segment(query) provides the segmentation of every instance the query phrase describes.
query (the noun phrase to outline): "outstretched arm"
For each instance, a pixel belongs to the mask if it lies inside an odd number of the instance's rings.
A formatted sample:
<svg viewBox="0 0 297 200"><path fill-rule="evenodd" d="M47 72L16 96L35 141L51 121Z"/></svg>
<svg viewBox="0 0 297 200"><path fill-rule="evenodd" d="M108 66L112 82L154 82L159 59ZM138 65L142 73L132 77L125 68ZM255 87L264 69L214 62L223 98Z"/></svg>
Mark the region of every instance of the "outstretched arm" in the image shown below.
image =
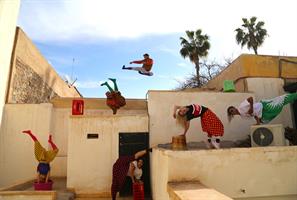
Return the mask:
<svg viewBox="0 0 297 200"><path fill-rule="evenodd" d="M143 156L147 153L147 150L143 150L138 152L137 152L134 157L136 158L134 159L137 159Z"/></svg>
<svg viewBox="0 0 297 200"><path fill-rule="evenodd" d="M40 174L41 173L37 172L37 178L36 176L37 180L37 183L40 183Z"/></svg>
<svg viewBox="0 0 297 200"><path fill-rule="evenodd" d="M248 101L250 105L250 110L249 108L248 114L252 115L253 113L253 97L250 97L246 100Z"/></svg>
<svg viewBox="0 0 297 200"><path fill-rule="evenodd" d="M135 167L131 161L130 166L129 170L130 168L130 173L129 173L132 180L132 183L136 182L135 181L134 173L135 169Z"/></svg>
<svg viewBox="0 0 297 200"><path fill-rule="evenodd" d="M260 125L261 123L261 119L259 117L255 116L254 117L255 121L256 119L256 125Z"/></svg>
<svg viewBox="0 0 297 200"><path fill-rule="evenodd" d="M130 64L134 64L132 63L139 64L143 64L144 62L144 60L137 60L135 61L131 61Z"/></svg>
<svg viewBox="0 0 297 200"><path fill-rule="evenodd" d="M49 170L46 176L45 182L47 183L49 179L50 175L50 171Z"/></svg>
<svg viewBox="0 0 297 200"><path fill-rule="evenodd" d="M184 123L184 131L183 135L187 135L186 134L190 126L190 121L185 120Z"/></svg>

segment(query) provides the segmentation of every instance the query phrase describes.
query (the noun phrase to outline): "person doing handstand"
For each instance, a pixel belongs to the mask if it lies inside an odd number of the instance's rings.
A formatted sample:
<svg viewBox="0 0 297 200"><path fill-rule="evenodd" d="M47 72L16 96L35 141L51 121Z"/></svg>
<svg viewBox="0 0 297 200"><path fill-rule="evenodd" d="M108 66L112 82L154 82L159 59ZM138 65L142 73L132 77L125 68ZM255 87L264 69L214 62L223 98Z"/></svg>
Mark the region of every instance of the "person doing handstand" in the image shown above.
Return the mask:
<svg viewBox="0 0 297 200"><path fill-rule="evenodd" d="M44 148L42 146L36 137L31 131L32 130L25 130L21 132L27 134L33 139L34 143L35 158L39 163L37 167L37 181L38 183L43 182L47 183L49 181L50 173L50 162L53 161L57 154L59 150L52 140L52 135L49 135L48 142L50 144L52 148L51 150L47 150Z"/></svg>

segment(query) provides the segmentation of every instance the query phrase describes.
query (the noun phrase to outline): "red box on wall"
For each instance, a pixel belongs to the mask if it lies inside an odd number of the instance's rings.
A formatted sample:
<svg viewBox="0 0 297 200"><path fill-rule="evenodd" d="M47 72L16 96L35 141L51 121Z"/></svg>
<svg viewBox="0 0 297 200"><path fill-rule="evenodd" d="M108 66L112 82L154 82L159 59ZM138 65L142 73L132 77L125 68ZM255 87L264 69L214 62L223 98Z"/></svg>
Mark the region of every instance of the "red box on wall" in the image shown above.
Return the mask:
<svg viewBox="0 0 297 200"><path fill-rule="evenodd" d="M84 111L84 101L82 100L73 100L72 103L72 115L83 115Z"/></svg>

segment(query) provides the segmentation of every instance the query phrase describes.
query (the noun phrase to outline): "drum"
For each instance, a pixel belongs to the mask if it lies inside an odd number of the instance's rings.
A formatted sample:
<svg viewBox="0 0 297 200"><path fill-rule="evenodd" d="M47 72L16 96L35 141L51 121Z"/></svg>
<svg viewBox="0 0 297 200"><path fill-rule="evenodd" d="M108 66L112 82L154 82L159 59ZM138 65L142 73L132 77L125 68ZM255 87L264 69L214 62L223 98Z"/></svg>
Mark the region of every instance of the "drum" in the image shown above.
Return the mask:
<svg viewBox="0 0 297 200"><path fill-rule="evenodd" d="M173 136L172 139L172 149L175 150L187 150L186 137L184 135L181 135L177 136Z"/></svg>

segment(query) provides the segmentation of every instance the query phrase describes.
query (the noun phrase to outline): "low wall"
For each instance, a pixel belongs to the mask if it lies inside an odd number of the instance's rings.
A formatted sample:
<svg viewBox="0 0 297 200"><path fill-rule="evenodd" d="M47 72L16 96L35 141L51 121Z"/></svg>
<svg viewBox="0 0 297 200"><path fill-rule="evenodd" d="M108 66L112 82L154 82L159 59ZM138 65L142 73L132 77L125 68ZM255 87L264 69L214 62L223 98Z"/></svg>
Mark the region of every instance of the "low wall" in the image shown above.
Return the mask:
<svg viewBox="0 0 297 200"><path fill-rule="evenodd" d="M199 181L206 186L214 189L232 198L245 198L260 197L297 195L297 146L291 146L289 147L270 147L248 148L238 148L214 150L180 151L175 151L156 148L153 151L151 167L153 199L169 200L167 189L167 183L171 181Z"/></svg>
<svg viewBox="0 0 297 200"><path fill-rule="evenodd" d="M54 191L38 191L40 192L32 191L2 191L4 192L0 192L0 199L3 200L56 200L56 192Z"/></svg>
<svg viewBox="0 0 297 200"><path fill-rule="evenodd" d="M212 200L232 200L231 198L226 196L211 188L209 188L205 186L199 182L195 181L187 181L183 182L172 182L168 183L167 191L168 191L170 198L170 200L207 200L205 199Z"/></svg>

